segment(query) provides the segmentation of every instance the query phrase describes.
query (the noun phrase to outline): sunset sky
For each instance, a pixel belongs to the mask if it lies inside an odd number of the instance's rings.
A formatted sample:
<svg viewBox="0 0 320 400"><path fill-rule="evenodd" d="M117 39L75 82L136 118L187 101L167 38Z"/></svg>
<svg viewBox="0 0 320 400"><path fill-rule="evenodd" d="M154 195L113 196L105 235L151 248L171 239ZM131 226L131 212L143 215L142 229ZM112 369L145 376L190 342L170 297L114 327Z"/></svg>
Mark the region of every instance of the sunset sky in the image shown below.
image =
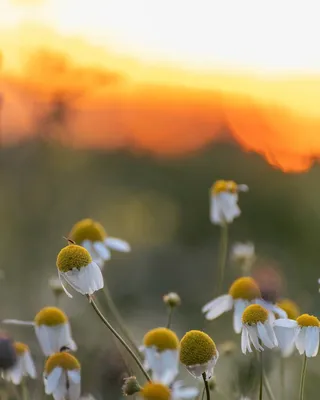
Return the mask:
<svg viewBox="0 0 320 400"><path fill-rule="evenodd" d="M81 2L77 0L0 0L0 50L2 54L2 90L5 100L3 108L3 136L8 143L31 134L39 120L39 111L56 93L67 92L72 100L70 107L76 111L67 128L77 132L77 145L94 147L103 144L107 147L128 145L128 139L137 146L156 153L175 154L198 149L210 142L226 127L231 129L234 139L246 149L263 155L273 164L285 170L305 170L320 153L320 49L316 42L320 32L318 18L320 6L316 0L297 1L211 0L93 0Z"/></svg>

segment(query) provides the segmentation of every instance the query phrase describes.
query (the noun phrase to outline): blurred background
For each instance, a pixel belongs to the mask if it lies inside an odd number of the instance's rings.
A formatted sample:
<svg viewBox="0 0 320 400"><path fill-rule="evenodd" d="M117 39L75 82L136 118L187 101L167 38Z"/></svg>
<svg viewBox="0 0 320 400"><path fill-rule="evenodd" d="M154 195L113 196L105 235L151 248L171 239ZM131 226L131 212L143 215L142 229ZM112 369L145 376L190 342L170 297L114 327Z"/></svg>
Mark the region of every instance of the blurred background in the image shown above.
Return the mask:
<svg viewBox="0 0 320 400"><path fill-rule="evenodd" d="M285 4L274 17L275 2L271 1L259 10L250 2L244 2L241 15L254 13L245 34L240 32L238 55L236 43L219 34L225 48L233 44L227 56L219 51L214 29L209 31L208 2L202 0L199 6L169 7L167 3L152 10L141 0L131 9L125 1L118 2L135 17L140 12L143 29L130 44L120 33L134 34L139 23L111 25L109 11L118 22L121 14L114 2L104 8L98 0L93 3L88 24L84 24L87 8L82 5L74 17L74 2L18 1L2 0L4 12L0 17L0 30L2 62L1 87L0 209L2 225L0 247L1 288L0 305L2 318L32 320L41 307L56 304L47 280L56 274L56 257L74 223L88 217L100 221L110 235L127 240L132 246L131 254L115 253L104 269L104 276L115 302L139 345L146 330L167 324L167 311L161 297L170 290L179 293L183 305L174 314L173 327L180 337L189 329L207 329L219 346L227 340L239 341L232 331L230 313L206 325L200 309L214 294L220 229L209 222L209 188L216 179L229 179L249 185L249 192L240 195L241 216L230 227L230 245L236 241L255 242L257 256L253 272L270 290L275 300L288 296L297 302L303 312L317 315L319 305L318 278L320 223L320 170L316 160L320 151L318 98L320 94L317 64L320 58L309 40L313 31L306 29L302 41L295 36L297 22L301 14L305 16L305 27L312 26L312 11L293 4L288 24L290 39L278 28L287 14ZM97 319L84 298L76 293L73 300L62 295L59 304L70 318L83 370L83 392L93 394L97 400L120 398L122 381L128 370L110 335ZM43 361L33 330L26 327L5 327L15 339L27 342L34 354L40 375ZM295 398L302 359L296 355L287 361L288 394ZM318 379L319 359L310 360L307 379L306 398L318 398L313 379ZM183 14L180 37L171 29L172 48L165 47L171 40L163 41L164 24L175 21L179 12ZM222 386L229 386L230 358L223 353L216 372ZM229 259L224 291L242 272ZM277 356L270 355L270 382L277 387ZM186 37L194 11L197 15L195 27L206 26L198 35ZM266 38L266 27L261 21L266 11L277 32ZM216 19L230 17L227 7L213 9ZM240 18L232 21L232 39L243 25ZM266 50L266 58L251 57L257 49ZM31 384L32 390L41 398L41 384ZM157 31L152 22L157 23L159 37L146 38L148 33ZM285 44L290 50L285 60L281 49ZM229 7L237 7L228 0Z"/></svg>

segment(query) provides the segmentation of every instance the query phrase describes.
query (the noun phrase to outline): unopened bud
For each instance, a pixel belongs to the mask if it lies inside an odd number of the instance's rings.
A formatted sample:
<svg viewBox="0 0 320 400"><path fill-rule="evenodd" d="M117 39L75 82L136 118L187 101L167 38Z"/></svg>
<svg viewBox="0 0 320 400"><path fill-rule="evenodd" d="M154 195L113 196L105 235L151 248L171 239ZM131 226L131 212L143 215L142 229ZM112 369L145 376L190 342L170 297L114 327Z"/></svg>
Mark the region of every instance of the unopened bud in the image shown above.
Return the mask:
<svg viewBox="0 0 320 400"><path fill-rule="evenodd" d="M122 391L125 396L130 396L135 394L141 391L141 387L138 382L135 376L132 376L124 379L124 383L122 387Z"/></svg>
<svg viewBox="0 0 320 400"><path fill-rule="evenodd" d="M180 296L176 293L175 292L171 292L163 296L163 300L165 304L172 308L180 306L181 302Z"/></svg>
<svg viewBox="0 0 320 400"><path fill-rule="evenodd" d="M11 368L15 365L17 361L17 357L13 342L8 336L2 333L0 333L0 370L7 370Z"/></svg>
<svg viewBox="0 0 320 400"><path fill-rule="evenodd" d="M60 279L56 277L51 277L48 282L49 286L53 292L55 296L58 296L65 292L64 291L64 290L61 283Z"/></svg>

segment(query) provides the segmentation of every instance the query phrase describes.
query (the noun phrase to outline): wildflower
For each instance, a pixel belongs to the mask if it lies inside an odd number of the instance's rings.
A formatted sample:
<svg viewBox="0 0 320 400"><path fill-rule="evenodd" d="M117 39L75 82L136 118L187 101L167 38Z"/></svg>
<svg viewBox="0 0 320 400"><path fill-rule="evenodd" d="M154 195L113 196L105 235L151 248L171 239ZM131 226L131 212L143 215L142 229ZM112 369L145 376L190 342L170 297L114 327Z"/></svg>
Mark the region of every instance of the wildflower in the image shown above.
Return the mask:
<svg viewBox="0 0 320 400"><path fill-rule="evenodd" d="M0 369L1 371L5 371L11 369L15 365L17 361L17 357L13 342L6 334L2 333L0 335Z"/></svg>
<svg viewBox="0 0 320 400"><path fill-rule="evenodd" d="M88 251L83 247L73 244L69 244L60 251L57 257L57 262L56 262L58 270L59 278L63 277L71 287L82 294L86 295L90 295L104 286L103 277L100 269L96 263L92 259ZM66 294L70 297L72 296L65 289Z"/></svg>
<svg viewBox="0 0 320 400"><path fill-rule="evenodd" d="M29 348L26 344L19 342L15 342L14 345L17 357L17 360L14 366L5 372L4 376L8 381L12 381L16 385L21 384L22 380L26 375L34 379L36 378L36 372L34 363L31 357Z"/></svg>
<svg viewBox="0 0 320 400"><path fill-rule="evenodd" d="M137 393L142 389L137 380L135 376L131 376L129 377L124 379L124 383L122 387L122 391L124 395L125 396L129 396L133 395Z"/></svg>
<svg viewBox="0 0 320 400"><path fill-rule="evenodd" d="M99 265L105 261L110 259L111 257L110 249L122 252L128 252L131 250L130 246L126 241L113 237L109 237L101 224L89 218L87 218L76 223L73 227L70 233L70 238L80 245L86 248L94 259Z"/></svg>
<svg viewBox="0 0 320 400"><path fill-rule="evenodd" d="M267 309L258 304L252 304L245 309L242 316L243 328L242 330L241 343L242 352L245 354L247 351L252 352L251 343L252 343L256 350L260 351L264 350L262 346L263 345L269 348L275 347L278 345L276 337L272 327L269 321L269 314ZM262 344L262 345L259 342L259 338Z"/></svg>
<svg viewBox="0 0 320 400"><path fill-rule="evenodd" d="M248 185L239 185L232 181L219 180L215 182L211 188L210 213L210 219L213 224L224 225L225 223L229 223L233 222L234 218L238 217L241 213L240 209L238 205L238 192L243 191L243 192L248 191Z"/></svg>
<svg viewBox="0 0 320 400"><path fill-rule="evenodd" d="M219 356L218 351L214 342L207 334L201 331L191 330L185 334L180 343L181 348L180 353L180 362L185 365L188 371L196 378L201 378L204 372L208 381L213 375L213 371Z"/></svg>
<svg viewBox="0 0 320 400"><path fill-rule="evenodd" d="M30 321L9 320L9 319L3 321L3 323L34 326L36 335L42 350L45 356L49 356L54 353L58 352L62 349L67 348L74 351L78 348L72 338L70 325L69 324L68 318L64 312L60 309L55 307L44 307L36 315L34 321L28 322Z"/></svg>
<svg viewBox="0 0 320 400"><path fill-rule="evenodd" d="M293 342L301 355L305 353L306 357L314 357L317 355L319 346L319 332L320 324L317 317L307 314L301 314L296 320L290 319L279 319L274 322L274 327L279 343L280 348L284 353L288 354Z"/></svg>
<svg viewBox="0 0 320 400"><path fill-rule="evenodd" d="M165 384L172 382L178 373L179 355L179 350L180 346L178 337L172 330L165 328L158 328L148 331L144 337L141 349L145 356L145 367L152 370L153 376L156 381L160 381Z"/></svg>
<svg viewBox="0 0 320 400"><path fill-rule="evenodd" d="M300 314L300 312L299 308L296 303L289 299L281 299L277 304L278 308L279 307L286 312L288 318L294 320L296 320Z"/></svg>
<svg viewBox="0 0 320 400"><path fill-rule="evenodd" d="M245 273L248 274L255 260L255 248L253 243L249 242L247 243L235 243L232 248L231 253L232 259L236 264L240 265Z"/></svg>
<svg viewBox="0 0 320 400"><path fill-rule="evenodd" d="M163 296L163 300L165 304L169 306L171 308L177 307L181 305L181 301L180 297L177 293L173 292L171 292Z"/></svg>
<svg viewBox="0 0 320 400"><path fill-rule="evenodd" d="M79 361L72 355L66 352L60 352L52 355L47 359L44 370L43 376L45 388L45 393L49 395L52 394L55 400L67 398L71 400L75 400L79 399L81 390L80 386L81 378Z"/></svg>

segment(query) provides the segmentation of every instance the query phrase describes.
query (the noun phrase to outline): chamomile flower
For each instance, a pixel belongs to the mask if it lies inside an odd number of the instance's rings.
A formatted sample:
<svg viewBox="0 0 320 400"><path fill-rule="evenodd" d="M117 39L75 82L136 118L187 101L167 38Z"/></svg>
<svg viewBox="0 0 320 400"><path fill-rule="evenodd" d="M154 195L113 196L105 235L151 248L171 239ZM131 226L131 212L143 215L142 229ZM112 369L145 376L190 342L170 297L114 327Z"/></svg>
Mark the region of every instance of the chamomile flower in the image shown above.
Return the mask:
<svg viewBox="0 0 320 400"><path fill-rule="evenodd" d="M258 304L252 304L247 307L244 311L242 316L242 320L243 326L241 340L241 348L244 355L247 351L252 352L251 343L257 351L263 351L265 346L269 348L275 348L278 344L275 334L273 330L272 326L269 321L269 313L267 309ZM260 339L261 345L259 342Z"/></svg>
<svg viewBox="0 0 320 400"><path fill-rule="evenodd" d="M17 360L14 366L10 369L5 372L4 377L7 380L12 382L16 385L21 384L23 378L27 376L31 377L32 379L36 379L36 371L34 363L31 356L29 348L26 344L19 342L14 342L14 346L17 356Z"/></svg>
<svg viewBox="0 0 320 400"><path fill-rule="evenodd" d="M304 354L308 357L314 357L318 354L319 344L319 334L320 324L317 317L308 314L304 314L299 316L296 320L290 319L279 319L274 322L274 329L281 349L285 352L289 351L293 342L301 355Z"/></svg>
<svg viewBox="0 0 320 400"><path fill-rule="evenodd" d="M208 381L213 375L214 368L218 359L219 355L218 351L214 342L206 333L196 330L191 330L185 334L180 343L180 362L185 365L188 371L196 378L202 378L204 372Z"/></svg>
<svg viewBox="0 0 320 400"><path fill-rule="evenodd" d="M81 384L80 363L74 356L66 352L60 352L52 355L47 359L44 370L43 376L45 388L45 394L52 395L55 400L62 400L66 398L73 400L78 400L81 392Z"/></svg>
<svg viewBox="0 0 320 400"><path fill-rule="evenodd" d="M91 255L84 247L73 244L69 244L60 251L57 257L56 265L57 265L59 277L63 277L67 283L77 291L85 295L90 295L104 286L103 276L99 267L92 259ZM72 297L70 293L65 289L66 294L70 297Z"/></svg>
<svg viewBox="0 0 320 400"><path fill-rule="evenodd" d="M105 261L111 259L111 254L110 250L116 250L122 252L129 252L131 249L130 245L125 241L120 239L108 236L104 228L100 223L89 218L87 218L76 223L73 227L70 233L70 238L78 244L86 248L91 255L94 261L101 265Z"/></svg>
<svg viewBox="0 0 320 400"><path fill-rule="evenodd" d="M54 353L58 352L62 349L67 348L74 351L78 348L72 338L71 330L67 316L61 309L54 307L44 307L36 315L34 321L26 322L28 321L10 320L8 319L3 321L3 323L34 326L36 335L42 350L45 356L49 356Z"/></svg>
<svg viewBox="0 0 320 400"><path fill-rule="evenodd" d="M160 327L153 329L146 333L143 340L143 346L140 348L145 357L145 368L152 370L153 380L160 381L165 384L171 383L178 373L179 355L180 344L177 335L170 329Z"/></svg>
<svg viewBox="0 0 320 400"><path fill-rule="evenodd" d="M242 213L238 205L238 193L242 191L248 191L248 185L239 185L233 181L218 180L213 184L211 188L210 203L210 219L213 224L222 225L233 222L234 218L238 217Z"/></svg>

